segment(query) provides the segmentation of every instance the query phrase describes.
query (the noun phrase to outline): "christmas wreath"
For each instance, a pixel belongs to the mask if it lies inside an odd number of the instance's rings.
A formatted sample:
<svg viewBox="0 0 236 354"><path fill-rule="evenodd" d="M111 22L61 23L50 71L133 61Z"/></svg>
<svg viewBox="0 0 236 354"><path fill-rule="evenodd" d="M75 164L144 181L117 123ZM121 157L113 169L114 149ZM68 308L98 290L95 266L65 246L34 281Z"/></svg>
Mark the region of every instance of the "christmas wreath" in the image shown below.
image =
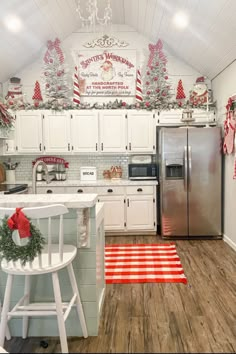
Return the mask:
<svg viewBox="0 0 236 354"><path fill-rule="evenodd" d="M21 260L22 264L24 265L28 262L33 260L37 255L41 253L45 243L45 240L40 231L23 213L20 208L16 209L16 213L10 218L6 216L2 219L2 223L0 226L0 251L1 257L9 261L14 261Z"/></svg>

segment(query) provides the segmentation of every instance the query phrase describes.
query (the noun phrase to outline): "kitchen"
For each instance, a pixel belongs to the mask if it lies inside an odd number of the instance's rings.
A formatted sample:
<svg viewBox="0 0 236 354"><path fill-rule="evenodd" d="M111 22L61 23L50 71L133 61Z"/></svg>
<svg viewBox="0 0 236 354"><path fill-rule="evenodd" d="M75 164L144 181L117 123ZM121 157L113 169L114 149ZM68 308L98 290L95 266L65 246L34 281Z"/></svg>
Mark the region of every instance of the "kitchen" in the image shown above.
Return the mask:
<svg viewBox="0 0 236 354"><path fill-rule="evenodd" d="M106 243L111 244L168 242L155 233L158 223L158 186L156 181L129 181L129 167L141 155L148 161L157 162L156 127L162 125L172 126L201 125L221 126L222 132L228 98L232 96L235 91L234 79L235 63L221 68L211 65L212 72L203 70L194 70L173 55L168 55L169 76L174 73L172 79L174 88L181 77L187 94L196 80L204 74L209 74L214 99L217 103L216 115L205 118L201 116L205 111L194 109L195 120L190 122L182 122L182 110L151 110L129 109L129 105L134 101L132 97L120 97L127 104L114 109L111 103L108 109L101 108L104 102L111 102L111 97L89 97L89 102L99 106L99 109L71 110L56 113L38 110L17 111L16 130L17 137L1 139L2 151L2 162L7 162L10 156L12 163L19 162L15 170L15 183L32 185L32 163L39 158L49 156L63 159L69 164L65 169L66 179L52 181L48 184L37 180L37 194L53 191L64 193L70 190L77 193L80 188L86 194L90 188L99 189L98 196L112 207L107 208L110 224L106 226L110 236L106 233ZM232 214L235 184L233 178L234 155L225 155L223 167L223 196L222 205L223 219L222 240L175 240L189 283L186 287L177 286L173 288L172 284L159 284L158 288L153 284L130 284L128 288L117 284L106 288L106 295L101 322L102 336L94 337L70 344L70 351L100 350L108 352L110 344L117 351L127 352L129 345L133 352L151 351L155 352L204 351L210 352L224 349L225 353L235 351L231 322L235 315L234 306L234 283L232 272L235 266L235 222ZM118 31L114 35L129 43L130 61L134 60L132 50L137 50L139 43L142 50L138 50L137 64L143 63L148 57L148 42L157 42L146 38L124 25L122 32ZM28 68L15 70L2 79L4 96L8 89L8 78L14 75L21 77L28 100L32 98L33 82L40 77L42 62L39 58ZM66 53L70 68L73 67L70 52L72 48L86 53L82 44L89 43L95 35L78 31L63 41L62 46ZM81 168L96 167L97 181L81 181ZM120 166L122 170L122 180L104 178L104 171L114 171L112 167ZM142 203L138 215L128 208L128 201L140 200L140 192ZM50 339L48 350L56 350L57 342ZM214 338L220 333L222 346ZM208 339L200 340L204 333L209 333ZM156 300L166 306L156 308ZM200 58L198 53L189 65ZM79 125L83 123L83 129L75 129ZM32 342L28 342L32 351ZM118 299L123 299L119 306ZM224 317L227 312L232 315ZM185 303L181 300L186 296ZM202 291L206 298L200 295ZM128 340L127 332L131 334ZM151 215L145 211L152 211ZM34 342L36 347L40 343ZM140 187L143 191L137 192Z"/></svg>

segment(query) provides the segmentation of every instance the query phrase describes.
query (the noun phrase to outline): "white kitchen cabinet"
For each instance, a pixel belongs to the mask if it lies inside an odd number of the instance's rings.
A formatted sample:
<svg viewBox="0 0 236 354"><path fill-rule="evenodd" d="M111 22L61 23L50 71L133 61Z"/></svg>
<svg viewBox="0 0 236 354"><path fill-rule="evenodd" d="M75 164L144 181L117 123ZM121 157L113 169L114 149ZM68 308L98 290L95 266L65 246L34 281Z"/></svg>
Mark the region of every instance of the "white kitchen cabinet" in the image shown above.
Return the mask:
<svg viewBox="0 0 236 354"><path fill-rule="evenodd" d="M42 154L43 148L42 120L42 116L41 112L36 110L37 111L19 111L16 116L16 137L15 135L16 143L16 152L19 154Z"/></svg>
<svg viewBox="0 0 236 354"><path fill-rule="evenodd" d="M99 202L103 202L104 204L104 227L105 231L123 231L124 229L125 224L124 213L124 196L99 196Z"/></svg>
<svg viewBox="0 0 236 354"><path fill-rule="evenodd" d="M127 129L126 114L124 111L116 110L105 110L99 113L99 124L100 146L100 151L103 153L122 153L127 152Z"/></svg>
<svg viewBox="0 0 236 354"><path fill-rule="evenodd" d="M78 111L71 111L71 132L72 146L73 152L84 153L98 153L98 112L93 110L94 111L84 110Z"/></svg>
<svg viewBox="0 0 236 354"><path fill-rule="evenodd" d="M125 187L120 187L115 186L111 186L101 187L97 187L96 192L97 190L99 202L104 202L104 225L105 231L123 231L125 227Z"/></svg>
<svg viewBox="0 0 236 354"><path fill-rule="evenodd" d="M71 138L70 123L71 117L69 112L58 112L46 111L43 115L44 142L44 153L71 153Z"/></svg>
<svg viewBox="0 0 236 354"><path fill-rule="evenodd" d="M129 111L128 114L128 151L132 153L154 153L156 148L155 145L156 133L156 129L155 114L151 112L141 111Z"/></svg>
<svg viewBox="0 0 236 354"><path fill-rule="evenodd" d="M139 185L141 186L128 186L126 189L127 206L126 213L126 232L133 231L155 231L156 229L156 187L152 186L145 186Z"/></svg>
<svg viewBox="0 0 236 354"><path fill-rule="evenodd" d="M2 149L1 151L3 155L12 155L16 154L16 150L15 141L14 139L4 139L4 140L2 139L1 141L2 145Z"/></svg>

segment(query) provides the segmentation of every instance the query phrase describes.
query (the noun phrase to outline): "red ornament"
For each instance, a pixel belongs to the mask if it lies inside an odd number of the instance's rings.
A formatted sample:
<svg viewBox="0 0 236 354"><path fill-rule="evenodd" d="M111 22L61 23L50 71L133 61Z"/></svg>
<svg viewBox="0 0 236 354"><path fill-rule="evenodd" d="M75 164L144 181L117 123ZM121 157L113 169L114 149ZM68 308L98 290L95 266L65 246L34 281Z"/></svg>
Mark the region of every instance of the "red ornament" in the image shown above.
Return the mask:
<svg viewBox="0 0 236 354"><path fill-rule="evenodd" d="M154 77L154 81L157 81L158 79L158 77Z"/></svg>
<svg viewBox="0 0 236 354"><path fill-rule="evenodd" d="M38 107L39 106L39 102L37 101L35 101L34 104L35 107Z"/></svg>
<svg viewBox="0 0 236 354"><path fill-rule="evenodd" d="M147 86L150 85L150 82L147 81L146 84Z"/></svg>
<svg viewBox="0 0 236 354"><path fill-rule="evenodd" d="M156 66L159 66L159 62L156 62Z"/></svg>
<svg viewBox="0 0 236 354"><path fill-rule="evenodd" d="M150 106L150 102L146 102L145 104L147 108L148 107Z"/></svg>
<svg viewBox="0 0 236 354"><path fill-rule="evenodd" d="M166 72L166 68L163 68L163 72Z"/></svg>
<svg viewBox="0 0 236 354"><path fill-rule="evenodd" d="M168 78L168 76L163 77L165 78L166 81Z"/></svg>
<svg viewBox="0 0 236 354"><path fill-rule="evenodd" d="M51 63L53 63L53 59L52 58L48 61Z"/></svg>
<svg viewBox="0 0 236 354"><path fill-rule="evenodd" d="M147 91L147 93L149 96L151 92L149 91Z"/></svg>
<svg viewBox="0 0 236 354"><path fill-rule="evenodd" d="M150 75L150 72L148 70L147 75Z"/></svg>
<svg viewBox="0 0 236 354"><path fill-rule="evenodd" d="M126 102L122 102L122 106L126 106Z"/></svg>

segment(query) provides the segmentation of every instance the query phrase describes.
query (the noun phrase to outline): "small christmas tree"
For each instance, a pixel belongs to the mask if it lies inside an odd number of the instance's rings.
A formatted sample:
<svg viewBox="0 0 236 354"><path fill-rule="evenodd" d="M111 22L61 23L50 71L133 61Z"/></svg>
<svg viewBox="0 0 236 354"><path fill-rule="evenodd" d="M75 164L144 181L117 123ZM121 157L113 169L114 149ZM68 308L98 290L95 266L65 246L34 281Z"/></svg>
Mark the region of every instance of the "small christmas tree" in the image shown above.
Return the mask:
<svg viewBox="0 0 236 354"><path fill-rule="evenodd" d="M146 73L144 81L143 79L144 85L144 95L146 103L146 106L150 106L153 108L167 108L170 101L172 95L170 91L170 84L167 79L169 79L166 66L167 62L166 57L163 52L163 45L161 40L157 41L156 45L149 44L150 53Z"/></svg>
<svg viewBox="0 0 236 354"><path fill-rule="evenodd" d="M176 99L178 102L179 106L182 106L183 102L186 97L184 91L182 83L182 82L181 78L178 82L177 89Z"/></svg>
<svg viewBox="0 0 236 354"><path fill-rule="evenodd" d="M34 101L34 105L37 107L38 106L40 101L43 101L41 91L40 85L38 81L36 81L35 84L34 90L34 94L32 98Z"/></svg>
<svg viewBox="0 0 236 354"><path fill-rule="evenodd" d="M52 103L59 104L58 99L65 99L67 102L67 94L69 90L67 83L67 77L64 62L64 57L62 51L60 47L60 41L57 37L54 42L48 40L47 47L47 51L44 57L44 70L43 74L45 81L45 93L48 98L51 99Z"/></svg>

